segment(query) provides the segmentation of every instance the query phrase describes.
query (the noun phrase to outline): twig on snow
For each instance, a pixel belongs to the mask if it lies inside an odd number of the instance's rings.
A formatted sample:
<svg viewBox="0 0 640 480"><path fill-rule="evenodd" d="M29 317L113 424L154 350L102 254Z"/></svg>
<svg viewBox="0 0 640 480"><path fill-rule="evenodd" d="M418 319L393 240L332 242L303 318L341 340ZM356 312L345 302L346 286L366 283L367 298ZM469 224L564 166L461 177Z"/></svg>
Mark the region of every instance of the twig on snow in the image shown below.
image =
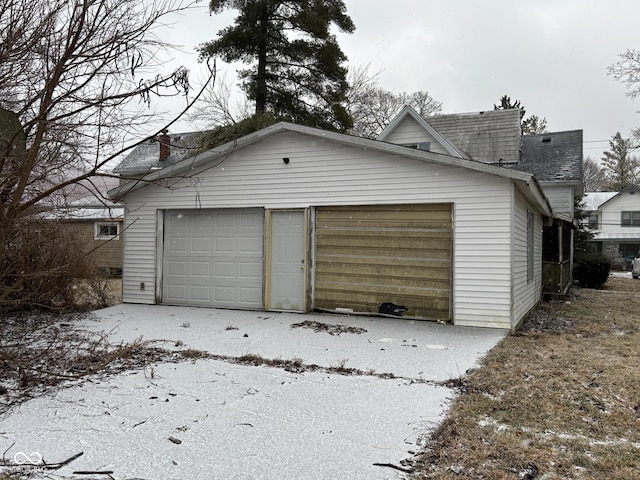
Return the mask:
<svg viewBox="0 0 640 480"><path fill-rule="evenodd" d="M414 469L404 467L389 463L373 463L374 466L385 467L386 467L398 470L407 473L412 473Z"/></svg>

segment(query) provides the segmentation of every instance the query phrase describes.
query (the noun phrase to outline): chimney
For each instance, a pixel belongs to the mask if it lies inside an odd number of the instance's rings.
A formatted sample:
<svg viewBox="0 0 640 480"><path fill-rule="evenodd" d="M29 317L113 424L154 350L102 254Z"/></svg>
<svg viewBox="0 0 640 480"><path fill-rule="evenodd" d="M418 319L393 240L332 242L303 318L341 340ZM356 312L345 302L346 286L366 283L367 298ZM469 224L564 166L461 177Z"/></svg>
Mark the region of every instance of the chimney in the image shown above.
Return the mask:
<svg viewBox="0 0 640 480"><path fill-rule="evenodd" d="M170 153L170 138L168 134L168 129L163 129L159 138L160 149L159 160L161 161L165 160L169 157Z"/></svg>

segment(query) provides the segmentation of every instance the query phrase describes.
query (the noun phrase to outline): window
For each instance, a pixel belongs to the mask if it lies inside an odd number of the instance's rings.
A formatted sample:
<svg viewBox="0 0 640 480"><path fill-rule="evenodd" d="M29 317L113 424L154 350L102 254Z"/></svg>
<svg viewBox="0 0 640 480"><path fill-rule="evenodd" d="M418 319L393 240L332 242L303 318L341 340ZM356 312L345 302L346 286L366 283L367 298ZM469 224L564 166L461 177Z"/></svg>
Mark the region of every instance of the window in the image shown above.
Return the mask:
<svg viewBox="0 0 640 480"><path fill-rule="evenodd" d="M97 240L101 240L118 239L119 237L120 230L118 222L95 222L95 234L94 238Z"/></svg>
<svg viewBox="0 0 640 480"><path fill-rule="evenodd" d="M624 226L630 227L640 227L640 211L621 211L621 226L626 227Z"/></svg>
<svg viewBox="0 0 640 480"><path fill-rule="evenodd" d="M599 228L598 213L594 213L589 215L588 220L588 228L592 230L596 230Z"/></svg>
<svg viewBox="0 0 640 480"><path fill-rule="evenodd" d="M430 142L420 142L418 143L406 144L402 144L402 146L413 149L425 151L431 151L430 144Z"/></svg>
<svg viewBox="0 0 640 480"><path fill-rule="evenodd" d="M528 210L527 213L527 283L533 281L534 277L534 262L535 258L534 254L535 226L535 220L534 213Z"/></svg>

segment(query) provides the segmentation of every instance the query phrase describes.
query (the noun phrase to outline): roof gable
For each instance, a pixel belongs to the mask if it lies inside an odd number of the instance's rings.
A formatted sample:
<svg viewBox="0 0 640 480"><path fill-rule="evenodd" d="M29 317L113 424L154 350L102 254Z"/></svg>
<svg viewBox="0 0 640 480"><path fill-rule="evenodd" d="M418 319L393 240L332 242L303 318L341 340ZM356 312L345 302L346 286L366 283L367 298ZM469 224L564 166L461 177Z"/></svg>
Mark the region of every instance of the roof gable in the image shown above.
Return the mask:
<svg viewBox="0 0 640 480"><path fill-rule="evenodd" d="M420 128L426 132L430 138L433 138L442 148L446 153L454 157L461 158L468 158L465 154L436 130L410 106L405 106L402 110L382 132L378 136L375 140L382 141L389 141L392 143L398 143L391 140L394 134L402 124L411 121L416 122Z"/></svg>
<svg viewBox="0 0 640 480"><path fill-rule="evenodd" d="M620 192L590 192L585 194L581 202L581 208L586 211L594 211L598 210L601 205L605 203L612 198L616 196Z"/></svg>
<svg viewBox="0 0 640 480"><path fill-rule="evenodd" d="M640 192L640 188L634 185L630 185L621 191L616 193L607 199L598 206L598 209L602 208L606 204L614 201L619 198L625 194L629 194L634 195ZM640 204L640 199L639 202Z"/></svg>

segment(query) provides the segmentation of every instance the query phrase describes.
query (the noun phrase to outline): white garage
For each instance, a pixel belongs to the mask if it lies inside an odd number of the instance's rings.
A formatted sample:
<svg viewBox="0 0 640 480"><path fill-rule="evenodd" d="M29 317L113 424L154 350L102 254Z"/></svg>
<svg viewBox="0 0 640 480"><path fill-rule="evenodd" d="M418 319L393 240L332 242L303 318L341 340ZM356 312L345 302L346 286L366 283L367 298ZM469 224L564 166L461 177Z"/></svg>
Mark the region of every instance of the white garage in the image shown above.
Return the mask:
<svg viewBox="0 0 640 480"><path fill-rule="evenodd" d="M542 228L552 209L533 175L460 157L285 123L281 123L142 176L144 180L125 183L109 194L126 203L123 281L123 302L206 306L301 312L345 309L375 315L383 302L406 306L408 318L433 319L463 325L513 329L541 298ZM516 114L514 132L518 140L519 124Z"/></svg>
<svg viewBox="0 0 640 480"><path fill-rule="evenodd" d="M162 252L162 303L176 305L197 305L232 308L263 308L262 294L263 290L263 262L264 214L262 209L244 209L168 210L164 212L164 238Z"/></svg>

